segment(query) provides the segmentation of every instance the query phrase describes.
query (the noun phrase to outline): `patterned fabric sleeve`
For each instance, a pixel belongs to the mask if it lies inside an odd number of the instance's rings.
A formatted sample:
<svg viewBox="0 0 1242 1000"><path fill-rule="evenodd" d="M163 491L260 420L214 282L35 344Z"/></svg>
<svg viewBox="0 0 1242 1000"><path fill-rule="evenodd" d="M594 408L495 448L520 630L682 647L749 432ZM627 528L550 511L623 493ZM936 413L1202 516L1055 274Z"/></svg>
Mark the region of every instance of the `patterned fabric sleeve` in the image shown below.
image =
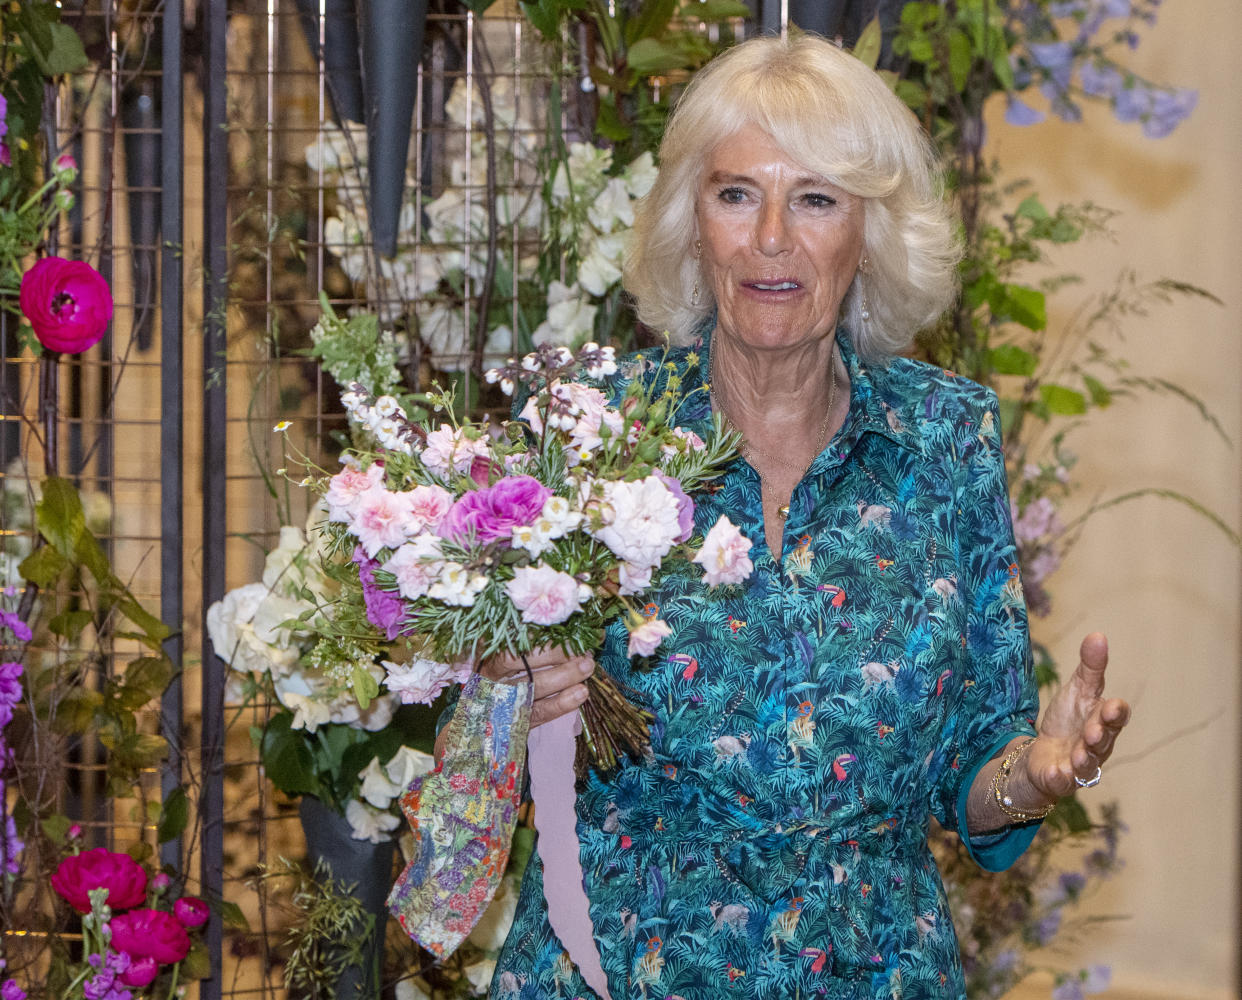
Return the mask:
<svg viewBox="0 0 1242 1000"><path fill-rule="evenodd" d="M1038 830L1039 823L1020 824L992 834L972 837L967 832L967 801L971 786L982 767L1016 736L1034 735L1039 704L1033 671L1027 618L1014 544L996 398L985 389L968 437L960 439L957 515L961 524L959 562L964 574L961 592L969 607L966 641L966 673L953 716L947 721L945 750L933 761L933 813L945 828L956 829L975 861L988 871L1004 871L1022 854Z"/></svg>

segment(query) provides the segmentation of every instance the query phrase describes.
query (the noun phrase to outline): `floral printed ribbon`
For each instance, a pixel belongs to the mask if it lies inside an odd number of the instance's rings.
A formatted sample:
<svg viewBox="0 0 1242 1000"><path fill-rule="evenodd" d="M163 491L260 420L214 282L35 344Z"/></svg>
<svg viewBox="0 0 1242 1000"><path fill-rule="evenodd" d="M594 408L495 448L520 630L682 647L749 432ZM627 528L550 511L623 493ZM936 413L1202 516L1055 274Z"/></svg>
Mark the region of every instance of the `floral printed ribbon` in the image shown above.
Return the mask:
<svg viewBox="0 0 1242 1000"><path fill-rule="evenodd" d="M464 685L446 734L445 749L440 765L429 774L414 779L400 802L413 830L415 842L412 858L389 894L388 906L408 935L438 957L444 958L457 949L475 926L495 894L507 865L521 794L521 779L530 721L531 687L529 683L500 684L473 673Z"/></svg>

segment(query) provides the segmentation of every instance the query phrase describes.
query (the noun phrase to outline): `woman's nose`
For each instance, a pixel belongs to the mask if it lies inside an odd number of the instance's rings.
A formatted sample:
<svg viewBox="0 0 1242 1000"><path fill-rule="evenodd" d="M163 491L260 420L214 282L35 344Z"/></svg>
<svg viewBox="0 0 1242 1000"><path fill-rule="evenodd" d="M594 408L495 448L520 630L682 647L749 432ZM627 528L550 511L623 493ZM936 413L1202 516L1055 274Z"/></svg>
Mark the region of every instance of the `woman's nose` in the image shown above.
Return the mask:
<svg viewBox="0 0 1242 1000"><path fill-rule="evenodd" d="M757 242L759 250L766 255L777 255L789 250L791 243L788 223L783 205L776 201L768 201L763 205L758 222Z"/></svg>

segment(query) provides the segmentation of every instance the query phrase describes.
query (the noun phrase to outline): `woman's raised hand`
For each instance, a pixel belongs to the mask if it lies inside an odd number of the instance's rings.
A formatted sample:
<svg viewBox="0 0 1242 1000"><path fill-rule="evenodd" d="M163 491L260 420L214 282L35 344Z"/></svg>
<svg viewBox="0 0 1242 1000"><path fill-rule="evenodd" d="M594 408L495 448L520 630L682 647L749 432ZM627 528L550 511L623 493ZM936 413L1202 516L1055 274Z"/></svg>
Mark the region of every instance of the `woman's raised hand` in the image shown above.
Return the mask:
<svg viewBox="0 0 1242 1000"><path fill-rule="evenodd" d="M531 720L532 728L575 710L586 700L588 693L584 681L595 669L594 658L588 653L570 655L561 647L541 647L525 655L534 681L534 697ZM479 673L491 680L506 683L515 683L528 680L526 667L520 657L502 654L483 661Z"/></svg>
<svg viewBox="0 0 1242 1000"><path fill-rule="evenodd" d="M1092 633L1083 640L1080 650L1080 662L1070 679L1061 686L1047 707L1039 726L1038 738L1025 756L1026 776L1033 790L1049 802L1073 792L1077 778L1080 785L1094 784L1102 766L1113 752L1116 737L1128 722L1131 714L1130 706L1122 699L1104 697L1105 670L1108 662L1107 640L1102 633Z"/></svg>

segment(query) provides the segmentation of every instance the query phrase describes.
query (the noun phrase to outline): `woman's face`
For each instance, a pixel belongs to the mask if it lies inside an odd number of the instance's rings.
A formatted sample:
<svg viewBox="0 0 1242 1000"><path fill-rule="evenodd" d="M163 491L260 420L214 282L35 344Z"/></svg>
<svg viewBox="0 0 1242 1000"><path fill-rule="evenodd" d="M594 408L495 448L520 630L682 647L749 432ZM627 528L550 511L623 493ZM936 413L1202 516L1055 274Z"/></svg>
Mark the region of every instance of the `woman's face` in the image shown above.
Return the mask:
<svg viewBox="0 0 1242 1000"><path fill-rule="evenodd" d="M696 218L702 247L701 268L717 302L719 330L757 350L792 348L833 334L840 306L861 260L864 212L863 199L846 192L791 160L764 130L749 125L720 143L710 155L696 204Z"/></svg>

